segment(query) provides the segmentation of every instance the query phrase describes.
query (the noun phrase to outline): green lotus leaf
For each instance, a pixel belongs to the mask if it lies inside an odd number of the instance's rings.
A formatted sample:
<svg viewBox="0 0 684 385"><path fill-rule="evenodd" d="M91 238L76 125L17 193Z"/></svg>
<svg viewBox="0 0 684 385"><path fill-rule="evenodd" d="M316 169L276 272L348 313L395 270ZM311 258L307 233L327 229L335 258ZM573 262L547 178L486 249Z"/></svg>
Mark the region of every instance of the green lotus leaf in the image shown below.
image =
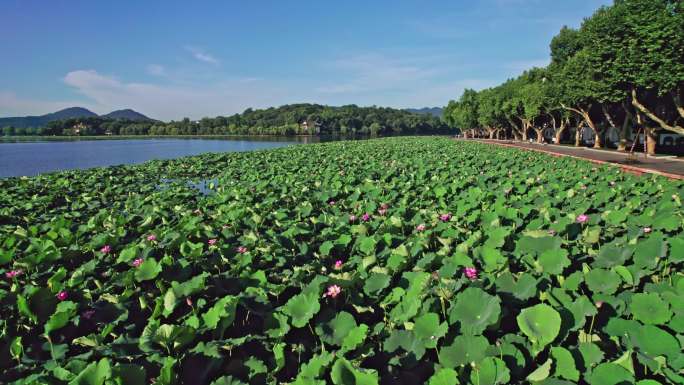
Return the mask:
<svg viewBox="0 0 684 385"><path fill-rule="evenodd" d="M389 286L391 279L389 275L382 273L372 273L366 280L364 284L363 291L368 295L376 295L382 290Z"/></svg>
<svg viewBox="0 0 684 385"><path fill-rule="evenodd" d="M54 314L48 319L44 326L45 334L49 334L51 332L62 328L68 324L71 319L76 313L77 306L75 302L69 301L65 301L58 304Z"/></svg>
<svg viewBox="0 0 684 385"><path fill-rule="evenodd" d="M331 352L324 352L311 358L307 363L302 364L294 384L317 384L317 379L323 375L324 369L330 365L336 356Z"/></svg>
<svg viewBox="0 0 684 385"><path fill-rule="evenodd" d="M432 375L428 381L428 385L457 385L460 383L458 379L458 373L454 370L450 368L441 368Z"/></svg>
<svg viewBox="0 0 684 385"><path fill-rule="evenodd" d="M606 245L601 248L598 254L595 259L594 265L595 267L606 268L622 265L632 256L633 251L631 248L623 247L615 245Z"/></svg>
<svg viewBox="0 0 684 385"><path fill-rule="evenodd" d="M579 380L580 374L576 367L575 360L570 351L562 347L551 347L551 354L554 360L555 364L554 376L577 382Z"/></svg>
<svg viewBox="0 0 684 385"><path fill-rule="evenodd" d="M350 332L352 330L357 327L356 319L349 313L341 310L333 319L326 323L318 324L315 329L317 334L318 334L323 342L334 345L340 346L345 338Z"/></svg>
<svg viewBox="0 0 684 385"><path fill-rule="evenodd" d="M150 280L155 279L162 270L161 265L157 261L152 258L148 258L143 261L135 270L135 277L136 281L141 282Z"/></svg>
<svg viewBox="0 0 684 385"><path fill-rule="evenodd" d="M386 352L395 352L398 348L402 348L405 351L414 355L415 359L421 359L425 353L426 347L425 341L417 337L415 333L407 330L394 330L384 342L383 347Z"/></svg>
<svg viewBox="0 0 684 385"><path fill-rule="evenodd" d="M525 254L541 255L543 253L547 251L559 249L562 243L562 239L555 236L550 236L545 232L528 232L516 242L516 251Z"/></svg>
<svg viewBox="0 0 684 385"><path fill-rule="evenodd" d="M616 292L622 281L617 273L610 270L600 269L596 268L585 274L585 281L589 289L593 292L597 293L612 294Z"/></svg>
<svg viewBox="0 0 684 385"><path fill-rule="evenodd" d="M488 357L483 360L471 371L470 380L470 384L485 385L507 384L510 380L510 372L505 363L505 362L498 358L494 357Z"/></svg>
<svg viewBox="0 0 684 385"><path fill-rule="evenodd" d="M309 293L307 294L300 294L293 297L282 307L282 311L292 319L292 326L299 328L304 327L320 309L320 305L318 295L314 293Z"/></svg>
<svg viewBox="0 0 684 385"><path fill-rule="evenodd" d="M215 329L219 323L219 321L223 321L226 325L225 326L229 325L234 321L238 298L234 296L226 296L217 301L209 310L202 314L202 318L206 327L209 329Z"/></svg>
<svg viewBox="0 0 684 385"><path fill-rule="evenodd" d="M662 355L668 357L668 359L674 360L681 354L680 345L677 339L672 335L666 331L654 325L643 325L633 332L634 343L640 350L640 352L652 358Z"/></svg>
<svg viewBox="0 0 684 385"><path fill-rule="evenodd" d="M548 250L542 253L539 258L539 263L542 267L545 273L557 275L562 273L564 269L569 266L571 262L568 257L568 252L563 249L556 249L554 250Z"/></svg>
<svg viewBox="0 0 684 385"><path fill-rule="evenodd" d="M435 313L426 313L416 318L413 327L413 332L418 339L422 340L427 348L435 348L439 339L443 337L446 333L448 328L447 323L439 323L439 316Z"/></svg>
<svg viewBox="0 0 684 385"><path fill-rule="evenodd" d="M591 372L586 381L593 385L615 385L627 383L634 383L634 376L621 366L610 363L602 363L595 367Z"/></svg>
<svg viewBox="0 0 684 385"><path fill-rule="evenodd" d="M267 335L273 338L281 338L285 336L289 331L290 327L287 316L281 313L277 312L272 312L274 313L267 314L264 323L264 328Z"/></svg>
<svg viewBox="0 0 684 385"><path fill-rule="evenodd" d="M480 334L490 325L498 321L501 309L500 306L501 301L497 296L493 296L476 287L470 287L460 293L456 296L456 300L449 313L449 320L452 324L456 322L460 322L462 332L469 334Z"/></svg>
<svg viewBox="0 0 684 385"><path fill-rule="evenodd" d="M343 338L341 346L341 351L345 352L350 351L355 349L364 342L368 333L368 326L365 324L361 324L349 331L349 333Z"/></svg>
<svg viewBox="0 0 684 385"><path fill-rule="evenodd" d="M672 318L672 312L670 311L669 304L665 301L656 293L637 293L631 297L630 309L635 319L647 324L652 324L659 325L667 323Z"/></svg>
<svg viewBox="0 0 684 385"><path fill-rule="evenodd" d="M363 237L359 243L359 250L363 253L367 255L371 255L375 253L376 245L377 244L376 240L372 237Z"/></svg>
<svg viewBox="0 0 684 385"><path fill-rule="evenodd" d="M459 366L481 361L486 355L487 350L489 346L487 339L481 336L460 335L456 337L451 345L443 347L439 352L439 361L442 366L449 368L455 368Z"/></svg>
<svg viewBox="0 0 684 385"><path fill-rule="evenodd" d="M541 365L526 377L527 380L533 383L539 382L544 380L548 378L551 372L551 368L553 360L549 358Z"/></svg>
<svg viewBox="0 0 684 385"><path fill-rule="evenodd" d="M502 274L497 278L496 283L497 290L503 292L512 294L516 298L520 300L526 300L535 296L537 292L537 280L530 273L522 273L517 279L510 273L507 272Z"/></svg>
<svg viewBox="0 0 684 385"><path fill-rule="evenodd" d="M552 342L559 334L561 323L561 319L560 315L556 310L549 306L544 304L539 304L529 308L523 309L516 319L521 331L529 338L532 343L542 347Z"/></svg>
<svg viewBox="0 0 684 385"><path fill-rule="evenodd" d="M495 248L486 246L481 249L481 256L484 263L484 271L491 272L497 270L504 266L507 260L499 250Z"/></svg>
<svg viewBox="0 0 684 385"><path fill-rule="evenodd" d="M662 234L653 234L647 239L639 242L636 247L634 255L634 261L635 265L641 268L654 269L659 259L664 258L667 254L667 243Z"/></svg>
<svg viewBox="0 0 684 385"><path fill-rule="evenodd" d="M578 349L582 358L585 367L589 368L601 362L604 358L604 354L602 350L595 343L589 342L580 342Z"/></svg>
<svg viewBox="0 0 684 385"><path fill-rule="evenodd" d="M669 242L670 248L669 259L673 262L680 262L684 261L684 236L680 236L678 237L673 237L668 239L668 244Z"/></svg>
<svg viewBox="0 0 684 385"><path fill-rule="evenodd" d="M636 331L640 327L640 323L636 321L632 320L627 320L620 318L614 317L609 319L606 325L603 330L606 333L611 336L618 337L624 337L629 335Z"/></svg>
<svg viewBox="0 0 684 385"><path fill-rule="evenodd" d="M247 385L247 384L237 379L232 376L223 376L213 381L210 385Z"/></svg>
<svg viewBox="0 0 684 385"><path fill-rule="evenodd" d="M378 385L379 381L377 372L373 370L370 370L355 368L350 362L343 358L338 358L336 362L333 365L331 372L331 377L333 384L338 385Z"/></svg>
<svg viewBox="0 0 684 385"><path fill-rule="evenodd" d="M118 364L112 368L112 377L116 383L124 384L129 385L146 385L146 372L145 368L139 365L131 364Z"/></svg>
<svg viewBox="0 0 684 385"><path fill-rule="evenodd" d="M327 242L324 242L320 245L319 250L320 254L324 256L330 255L330 251L334 248L334 246L333 242L329 241L325 241Z"/></svg>
<svg viewBox="0 0 684 385"><path fill-rule="evenodd" d="M69 383L69 385L104 385L106 380L112 377L112 370L108 358L103 358L96 362L92 362L87 366L74 378Z"/></svg>

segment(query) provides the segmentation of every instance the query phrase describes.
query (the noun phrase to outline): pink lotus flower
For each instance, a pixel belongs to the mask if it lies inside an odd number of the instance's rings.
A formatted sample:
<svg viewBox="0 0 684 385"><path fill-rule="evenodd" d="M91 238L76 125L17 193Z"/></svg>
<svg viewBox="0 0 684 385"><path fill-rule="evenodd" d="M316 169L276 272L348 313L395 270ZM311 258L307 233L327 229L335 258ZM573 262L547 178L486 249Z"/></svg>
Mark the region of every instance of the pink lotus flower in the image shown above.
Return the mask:
<svg viewBox="0 0 684 385"><path fill-rule="evenodd" d="M352 214L352 215L349 216L349 222L354 222L358 219L357 218L356 216Z"/></svg>
<svg viewBox="0 0 684 385"><path fill-rule="evenodd" d="M387 210L383 208L379 209L378 210L379 215L384 216Z"/></svg>
<svg viewBox="0 0 684 385"><path fill-rule="evenodd" d="M371 218L370 214L366 213L363 214L361 219L365 222L371 221L370 220Z"/></svg>
<svg viewBox="0 0 684 385"><path fill-rule="evenodd" d="M467 267L464 269L464 273L467 278L471 280L473 280L477 279L477 269L473 267Z"/></svg>
<svg viewBox="0 0 684 385"><path fill-rule="evenodd" d="M589 219L589 216L585 215L586 214L582 214L578 216L577 215L576 221L581 224L582 224L586 223Z"/></svg>
<svg viewBox="0 0 684 385"><path fill-rule="evenodd" d="M386 203L382 203L384 204L381 204L381 209L387 210L389 207L390 206Z"/></svg>
<svg viewBox="0 0 684 385"><path fill-rule="evenodd" d="M331 206L333 206L337 203L333 200L332 200L327 203Z"/></svg>
<svg viewBox="0 0 684 385"><path fill-rule="evenodd" d="M20 270L13 270L6 272L5 275L8 279L12 279L22 274L22 271Z"/></svg>
<svg viewBox="0 0 684 385"><path fill-rule="evenodd" d="M209 239L208 241L208 245L210 245L211 246L216 244L217 243L217 239Z"/></svg>
<svg viewBox="0 0 684 385"><path fill-rule="evenodd" d="M616 184L616 182L615 181L611 181L610 184L611 186L615 186Z"/></svg>
<svg viewBox="0 0 684 385"><path fill-rule="evenodd" d="M147 236L147 241L148 241L152 242L157 240L156 235L152 234Z"/></svg>
<svg viewBox="0 0 684 385"><path fill-rule="evenodd" d="M192 307L193 303L192 299L190 297L186 297L186 303L187 305Z"/></svg>
<svg viewBox="0 0 684 385"><path fill-rule="evenodd" d="M100 250L101 253L107 254L111 252L111 246L109 245L104 245Z"/></svg>
<svg viewBox="0 0 684 385"><path fill-rule="evenodd" d="M65 291L60 291L56 296L59 301L63 301L67 299L68 297L68 293Z"/></svg>
<svg viewBox="0 0 684 385"><path fill-rule="evenodd" d="M441 221L446 222L450 220L452 216L452 214L451 213L447 213L445 214L441 214L439 218Z"/></svg>
<svg viewBox="0 0 684 385"><path fill-rule="evenodd" d="M327 291L323 296L323 297L327 297L336 298L341 292L341 288L337 285L332 285L328 287Z"/></svg>
<svg viewBox="0 0 684 385"><path fill-rule="evenodd" d="M652 230L652 228L650 227L645 227L644 229L643 227L643 232L646 233L650 233Z"/></svg>
<svg viewBox="0 0 684 385"><path fill-rule="evenodd" d="M587 186L585 185L581 185L581 189L584 190L588 189L587 188Z"/></svg>
<svg viewBox="0 0 684 385"><path fill-rule="evenodd" d="M247 253L248 250L247 249L245 246L241 246L237 247L237 252L241 254Z"/></svg>
<svg viewBox="0 0 684 385"><path fill-rule="evenodd" d="M603 301L597 301L595 305L597 309L598 308L601 308L604 303Z"/></svg>
<svg viewBox="0 0 684 385"><path fill-rule="evenodd" d="M144 261L143 258L136 258L132 263L133 266L135 267L139 267L143 262Z"/></svg>
<svg viewBox="0 0 684 385"><path fill-rule="evenodd" d="M418 224L420 225L416 226L416 231L421 232L425 230L426 228L425 224Z"/></svg>
<svg viewBox="0 0 684 385"><path fill-rule="evenodd" d="M342 260L337 260L334 265L334 267L336 270L340 270L341 269L343 264Z"/></svg>

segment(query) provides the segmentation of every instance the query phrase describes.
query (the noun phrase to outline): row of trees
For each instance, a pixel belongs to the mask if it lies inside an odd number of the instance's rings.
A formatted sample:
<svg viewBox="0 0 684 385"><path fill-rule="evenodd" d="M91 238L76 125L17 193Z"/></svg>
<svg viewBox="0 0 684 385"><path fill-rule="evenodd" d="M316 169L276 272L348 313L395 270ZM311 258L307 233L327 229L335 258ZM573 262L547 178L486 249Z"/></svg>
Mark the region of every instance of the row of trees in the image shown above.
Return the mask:
<svg viewBox="0 0 684 385"><path fill-rule="evenodd" d="M360 107L353 105L334 107L312 104L294 104L259 110L248 109L244 112L227 117L204 118L198 121L186 119L172 122L116 120L99 117L77 118L54 121L34 133L46 135L273 135L342 134L413 134L450 133L450 127L437 117L412 113L398 109L374 107Z"/></svg>
<svg viewBox="0 0 684 385"><path fill-rule="evenodd" d="M450 101L443 115L450 124L460 127L464 134L473 136L504 137L526 140L533 135L539 142L550 133L558 143L568 138L569 128L574 128L574 145L580 145L580 131L588 127L594 135L594 147L602 147L607 133L612 129L619 139L617 146L619 150L625 150L631 138L645 134L647 153L655 153L658 134L666 132L684 135L684 2L676 0L615 0L613 5L602 7L583 22L579 30L563 27L550 43L551 61L546 68L533 68L499 86L479 91L466 90L458 101Z"/></svg>

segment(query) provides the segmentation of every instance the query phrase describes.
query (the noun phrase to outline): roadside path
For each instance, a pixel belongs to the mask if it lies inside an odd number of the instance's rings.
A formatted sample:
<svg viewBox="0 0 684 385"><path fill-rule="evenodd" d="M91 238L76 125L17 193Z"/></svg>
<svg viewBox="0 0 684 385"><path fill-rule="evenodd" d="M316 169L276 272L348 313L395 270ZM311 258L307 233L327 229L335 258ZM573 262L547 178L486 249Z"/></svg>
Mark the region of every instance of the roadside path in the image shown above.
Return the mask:
<svg viewBox="0 0 684 385"><path fill-rule="evenodd" d="M549 144L542 144L521 142L505 140L471 139L456 139L459 140L473 140L489 144L535 151L547 153L554 156L564 156L587 160L594 163L601 164L613 164L627 172L639 175L646 173L659 175L674 179L684 180L684 160L679 160L672 157L646 157L641 153L637 154L638 163L630 162L628 154L615 151L597 150L584 147L573 147Z"/></svg>

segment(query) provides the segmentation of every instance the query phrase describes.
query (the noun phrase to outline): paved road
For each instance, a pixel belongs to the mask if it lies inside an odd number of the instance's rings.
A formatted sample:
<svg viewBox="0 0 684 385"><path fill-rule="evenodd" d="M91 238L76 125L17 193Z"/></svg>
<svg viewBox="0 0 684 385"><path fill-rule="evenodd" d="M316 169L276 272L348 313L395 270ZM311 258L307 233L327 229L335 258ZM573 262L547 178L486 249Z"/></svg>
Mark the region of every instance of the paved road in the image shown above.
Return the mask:
<svg viewBox="0 0 684 385"><path fill-rule="evenodd" d="M480 142L513 147L550 153L554 155L559 155L575 157L584 159L598 163L612 163L618 165L626 171L639 174L644 173L653 173L677 179L684 179L684 160L680 160L673 158L644 157L641 153L637 155L638 163L631 163L627 154L615 151L603 150L598 150L582 147L574 147L545 144L529 143L513 141L497 140L482 140L481 138Z"/></svg>

